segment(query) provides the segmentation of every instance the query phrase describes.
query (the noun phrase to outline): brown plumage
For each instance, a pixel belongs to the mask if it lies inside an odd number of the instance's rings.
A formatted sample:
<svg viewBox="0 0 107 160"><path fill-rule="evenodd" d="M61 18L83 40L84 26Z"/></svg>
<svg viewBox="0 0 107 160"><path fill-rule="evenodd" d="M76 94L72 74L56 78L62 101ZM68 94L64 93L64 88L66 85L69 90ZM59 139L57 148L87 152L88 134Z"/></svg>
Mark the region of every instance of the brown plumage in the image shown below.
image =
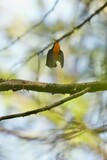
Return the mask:
<svg viewBox="0 0 107 160"><path fill-rule="evenodd" d="M60 50L60 46L58 42L55 42L53 48L49 50L47 55L46 64L49 68L55 68L57 65L57 63L55 62L59 61L62 69L64 65L64 56L62 50Z"/></svg>

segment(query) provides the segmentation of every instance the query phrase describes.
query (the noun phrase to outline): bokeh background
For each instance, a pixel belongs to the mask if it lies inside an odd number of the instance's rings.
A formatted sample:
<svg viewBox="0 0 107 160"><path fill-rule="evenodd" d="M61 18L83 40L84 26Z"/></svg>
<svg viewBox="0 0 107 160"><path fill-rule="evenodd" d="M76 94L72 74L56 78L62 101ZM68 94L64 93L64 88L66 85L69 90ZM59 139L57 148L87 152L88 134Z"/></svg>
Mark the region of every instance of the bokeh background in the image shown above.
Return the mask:
<svg viewBox="0 0 107 160"><path fill-rule="evenodd" d="M51 69L46 66L46 55L48 51L52 46L46 49L42 52L39 52L45 47L54 42L54 40L59 38L84 21L92 13L106 2L106 0L26 0L1 0L0 3L0 78L9 79L7 78L21 79L35 81L57 83L65 84L69 83L86 82L100 80L106 80L107 76L107 7L101 11L101 13L96 15L94 18L79 29L74 31L72 35L66 37L59 42L64 53L65 61L64 67L62 70L59 63L56 69ZM106 143L107 139L106 129L107 123L107 92L100 92L98 93L91 93L66 103L61 106L41 114L11 120L1 121L0 124L0 160L37 160L81 160L85 159L90 160L101 160L106 159L107 155ZM27 111L48 105L67 96L59 94L54 95L46 93L42 93L22 91L15 92L9 91L9 92L0 92L0 116Z"/></svg>

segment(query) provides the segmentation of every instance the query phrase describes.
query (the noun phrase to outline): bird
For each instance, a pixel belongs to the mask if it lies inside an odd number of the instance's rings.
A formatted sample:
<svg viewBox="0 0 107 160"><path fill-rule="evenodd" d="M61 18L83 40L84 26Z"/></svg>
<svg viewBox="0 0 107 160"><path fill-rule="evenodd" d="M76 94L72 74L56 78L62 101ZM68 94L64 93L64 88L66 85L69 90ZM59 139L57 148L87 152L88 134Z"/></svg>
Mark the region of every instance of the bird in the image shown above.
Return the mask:
<svg viewBox="0 0 107 160"><path fill-rule="evenodd" d="M53 68L57 67L57 62L56 64L57 60L60 64L62 69L64 65L64 56L63 52L60 48L60 45L58 41L55 41L54 45L53 45L52 49L49 50L47 54L46 63L46 64L50 69Z"/></svg>

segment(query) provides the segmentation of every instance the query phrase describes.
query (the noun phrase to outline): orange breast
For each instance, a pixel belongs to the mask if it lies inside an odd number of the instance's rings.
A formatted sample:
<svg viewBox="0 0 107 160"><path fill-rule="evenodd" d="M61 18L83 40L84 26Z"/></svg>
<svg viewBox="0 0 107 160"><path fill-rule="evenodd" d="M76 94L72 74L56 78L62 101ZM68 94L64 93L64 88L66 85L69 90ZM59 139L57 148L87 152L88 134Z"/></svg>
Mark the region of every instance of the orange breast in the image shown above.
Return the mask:
<svg viewBox="0 0 107 160"><path fill-rule="evenodd" d="M57 41L54 45L53 49L53 53L56 54L58 54L60 50L60 46L58 42Z"/></svg>

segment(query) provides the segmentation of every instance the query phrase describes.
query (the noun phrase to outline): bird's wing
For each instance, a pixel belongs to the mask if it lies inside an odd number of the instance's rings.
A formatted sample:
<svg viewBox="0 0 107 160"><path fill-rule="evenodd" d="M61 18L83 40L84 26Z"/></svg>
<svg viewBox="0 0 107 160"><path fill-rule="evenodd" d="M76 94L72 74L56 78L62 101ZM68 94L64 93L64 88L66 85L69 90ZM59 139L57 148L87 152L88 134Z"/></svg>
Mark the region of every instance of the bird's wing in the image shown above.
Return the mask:
<svg viewBox="0 0 107 160"><path fill-rule="evenodd" d="M59 57L59 61L62 68L63 68L64 64L64 55L62 51L63 50L60 50Z"/></svg>
<svg viewBox="0 0 107 160"><path fill-rule="evenodd" d="M57 66L53 53L53 52L52 48L50 51L49 49L46 60L46 64L49 68L53 68Z"/></svg>

